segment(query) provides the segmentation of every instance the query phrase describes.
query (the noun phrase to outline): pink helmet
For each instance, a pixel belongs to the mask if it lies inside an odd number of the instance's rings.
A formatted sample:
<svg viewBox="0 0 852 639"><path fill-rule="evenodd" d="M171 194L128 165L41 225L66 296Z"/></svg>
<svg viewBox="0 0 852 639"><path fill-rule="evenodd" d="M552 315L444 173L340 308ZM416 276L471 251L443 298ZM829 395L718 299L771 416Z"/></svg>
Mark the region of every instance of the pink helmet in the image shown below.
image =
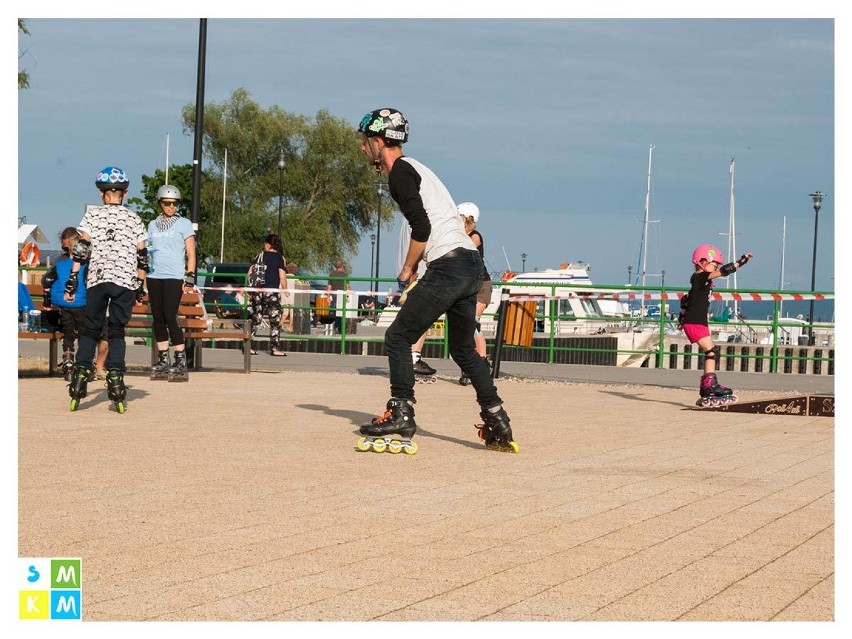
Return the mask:
<svg viewBox="0 0 852 639"><path fill-rule="evenodd" d="M699 265L702 259L704 260L711 261L721 264L723 263L723 255L721 249L709 244L702 244L694 250L692 257L692 261L695 265Z"/></svg>

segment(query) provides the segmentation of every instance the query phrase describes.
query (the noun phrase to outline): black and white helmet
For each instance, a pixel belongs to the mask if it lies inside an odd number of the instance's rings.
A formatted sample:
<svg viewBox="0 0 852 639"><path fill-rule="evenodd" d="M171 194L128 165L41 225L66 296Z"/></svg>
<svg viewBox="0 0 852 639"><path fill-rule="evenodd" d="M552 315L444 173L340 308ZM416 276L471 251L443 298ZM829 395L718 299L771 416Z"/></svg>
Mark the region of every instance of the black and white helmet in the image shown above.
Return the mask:
<svg viewBox="0 0 852 639"><path fill-rule="evenodd" d="M408 141L409 133L409 124L401 112L392 108L381 108L366 114L359 124L358 131L369 137L381 137L391 144L402 144Z"/></svg>
<svg viewBox="0 0 852 639"><path fill-rule="evenodd" d="M181 200L181 194L178 188L172 185L167 184L159 187L156 198L158 202L164 199L168 199Z"/></svg>

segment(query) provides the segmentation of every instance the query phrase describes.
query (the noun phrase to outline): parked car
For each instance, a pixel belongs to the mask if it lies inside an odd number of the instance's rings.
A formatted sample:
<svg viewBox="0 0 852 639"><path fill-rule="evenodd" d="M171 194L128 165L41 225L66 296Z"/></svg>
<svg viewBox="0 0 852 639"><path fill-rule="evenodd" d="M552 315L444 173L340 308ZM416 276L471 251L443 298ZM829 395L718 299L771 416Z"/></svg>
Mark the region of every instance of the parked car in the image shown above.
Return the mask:
<svg viewBox="0 0 852 639"><path fill-rule="evenodd" d="M206 273L202 284L203 290L203 299L207 312L218 317L243 318L247 317L247 311L244 306L242 297L237 291L219 290L231 287L243 288L247 286L247 273L250 263L214 263Z"/></svg>

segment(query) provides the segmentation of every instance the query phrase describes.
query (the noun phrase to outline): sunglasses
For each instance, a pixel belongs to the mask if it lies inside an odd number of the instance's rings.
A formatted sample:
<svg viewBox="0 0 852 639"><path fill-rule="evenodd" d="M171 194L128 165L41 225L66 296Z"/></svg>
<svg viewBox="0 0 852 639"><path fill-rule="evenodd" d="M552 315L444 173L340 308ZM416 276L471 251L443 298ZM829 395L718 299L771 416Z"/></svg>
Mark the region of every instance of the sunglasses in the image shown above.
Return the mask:
<svg viewBox="0 0 852 639"><path fill-rule="evenodd" d="M160 201L161 206L165 207L178 206L180 202L174 201Z"/></svg>

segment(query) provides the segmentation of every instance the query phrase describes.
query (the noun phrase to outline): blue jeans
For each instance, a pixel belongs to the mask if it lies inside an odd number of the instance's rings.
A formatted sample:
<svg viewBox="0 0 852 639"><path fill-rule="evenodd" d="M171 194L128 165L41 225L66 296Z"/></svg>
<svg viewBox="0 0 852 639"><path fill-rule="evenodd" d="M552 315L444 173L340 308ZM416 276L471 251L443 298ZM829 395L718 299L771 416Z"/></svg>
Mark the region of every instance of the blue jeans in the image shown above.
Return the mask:
<svg viewBox="0 0 852 639"><path fill-rule="evenodd" d="M450 355L469 379L477 394L477 401L482 408L490 408L503 403L491 378L488 364L476 353L474 335L476 327L476 297L482 282L483 262L477 250L456 249L429 264L427 271L408 295L396 318L386 332L385 343L389 364L392 397L413 400L415 379L410 347L445 313Z"/></svg>

